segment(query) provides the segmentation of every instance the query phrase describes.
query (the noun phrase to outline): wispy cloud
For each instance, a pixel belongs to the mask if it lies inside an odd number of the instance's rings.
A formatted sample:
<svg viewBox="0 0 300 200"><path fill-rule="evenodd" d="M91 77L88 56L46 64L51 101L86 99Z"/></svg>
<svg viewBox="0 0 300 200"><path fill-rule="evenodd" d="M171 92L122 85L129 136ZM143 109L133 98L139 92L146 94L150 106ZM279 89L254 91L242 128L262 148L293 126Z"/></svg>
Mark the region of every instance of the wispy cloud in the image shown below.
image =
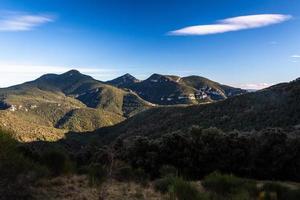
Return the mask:
<svg viewBox="0 0 300 200"><path fill-rule="evenodd" d="M292 55L291 58L300 58L300 55L296 54L294 55Z"/></svg>
<svg viewBox="0 0 300 200"><path fill-rule="evenodd" d="M184 36L193 35L205 35L223 33L227 32L243 30L263 27L284 22L292 18L292 16L290 15L274 14L260 14L258 15L251 15L234 17L221 20L214 24L204 25L200 25L184 27L184 28L172 31L171 31L167 34L172 35Z"/></svg>
<svg viewBox="0 0 300 200"><path fill-rule="evenodd" d="M234 86L245 89L251 89L258 90L266 88L271 86L274 84L266 83L247 83L243 84L235 84Z"/></svg>
<svg viewBox="0 0 300 200"><path fill-rule="evenodd" d="M4 32L4 31L8 32L9 31L28 31L33 29L44 24L54 21L56 17L52 15L40 14L33 14L21 12L1 12L0 21L0 31Z"/></svg>

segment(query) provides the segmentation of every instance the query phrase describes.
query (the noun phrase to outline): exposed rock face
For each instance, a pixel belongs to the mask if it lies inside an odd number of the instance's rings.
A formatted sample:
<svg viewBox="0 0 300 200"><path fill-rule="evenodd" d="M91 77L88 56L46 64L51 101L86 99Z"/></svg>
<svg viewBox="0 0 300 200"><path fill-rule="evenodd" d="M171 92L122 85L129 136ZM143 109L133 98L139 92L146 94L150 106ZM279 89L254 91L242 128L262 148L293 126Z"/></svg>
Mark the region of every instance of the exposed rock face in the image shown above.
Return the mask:
<svg viewBox="0 0 300 200"><path fill-rule="evenodd" d="M128 74L108 82L109 83L122 88L127 88L137 93L141 97L149 102L161 105L188 104L198 104L211 102L226 99L226 98L246 93L248 91L220 84L203 77L197 76L182 77L156 74L150 75L150 77L143 81L128 81L127 78Z"/></svg>

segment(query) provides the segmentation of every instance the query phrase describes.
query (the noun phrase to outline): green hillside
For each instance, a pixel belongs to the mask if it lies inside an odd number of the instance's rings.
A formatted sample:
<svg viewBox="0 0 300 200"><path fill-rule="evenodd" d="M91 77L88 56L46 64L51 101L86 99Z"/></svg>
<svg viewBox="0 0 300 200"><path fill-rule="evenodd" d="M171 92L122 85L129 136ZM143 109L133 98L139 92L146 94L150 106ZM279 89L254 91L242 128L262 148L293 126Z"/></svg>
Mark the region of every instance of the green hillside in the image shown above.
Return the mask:
<svg viewBox="0 0 300 200"><path fill-rule="evenodd" d="M100 127L110 126L119 123L119 122L124 120L124 116L123 118L122 116L111 112L104 111L100 109L85 108L81 108L83 109L76 109L72 110L59 120L55 126L56 128L68 130L73 131L81 131L79 132L88 131L92 131Z"/></svg>
<svg viewBox="0 0 300 200"><path fill-rule="evenodd" d="M233 129L243 130L262 129L268 127L286 127L300 125L300 80L281 84L257 92L241 95L222 101L211 104L188 106L174 106L154 108L141 113L115 126L98 130L97 133L105 134L109 137L115 137L120 135L126 137L130 135L140 135L159 136L179 130L183 129L187 129L194 125L196 125L204 128L213 127L221 128L223 130L235 130Z"/></svg>
<svg viewBox="0 0 300 200"><path fill-rule="evenodd" d="M134 93L105 84L81 73L75 70L72 70L60 75L50 74L42 76L36 80L12 87L0 89L0 127L11 130L19 134L18 137L25 141L38 139L53 140L61 138L66 131L92 131L101 127L113 125L122 121L126 118L146 109L154 106L145 101Z"/></svg>

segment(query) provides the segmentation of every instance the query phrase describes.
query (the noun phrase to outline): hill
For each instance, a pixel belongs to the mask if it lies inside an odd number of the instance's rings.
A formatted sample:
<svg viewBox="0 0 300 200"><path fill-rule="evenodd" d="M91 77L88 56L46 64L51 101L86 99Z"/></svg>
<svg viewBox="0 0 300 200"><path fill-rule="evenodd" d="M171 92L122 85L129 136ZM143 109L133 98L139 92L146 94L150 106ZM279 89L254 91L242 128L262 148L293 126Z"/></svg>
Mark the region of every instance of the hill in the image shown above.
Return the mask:
<svg viewBox="0 0 300 200"><path fill-rule="evenodd" d="M153 105L145 101L133 92L117 88L103 83L81 73L75 70L72 70L61 75L51 74L44 75L36 80L8 88L0 89L0 126L6 129L10 129L19 134L17 137L23 140L41 139L44 140L54 140L62 137L62 133L69 131L91 131L101 127L108 126L118 123L126 118L150 107Z"/></svg>
<svg viewBox="0 0 300 200"><path fill-rule="evenodd" d="M189 104L196 104L207 103L220 100L223 100L229 97L246 93L246 91L238 88L234 88L229 86L223 85L200 76L195 76L183 77L166 75L154 74L144 81L140 81L130 75L127 74L118 78L107 82L108 83L121 88L127 88L135 92L144 99L150 102L161 105Z"/></svg>
<svg viewBox="0 0 300 200"><path fill-rule="evenodd" d="M141 113L115 126L98 130L95 133L107 136L113 138L118 136L125 137L133 135L138 135L159 136L176 131L189 128L195 125L205 128L212 127L216 127L226 131L237 130L246 130L261 129L269 127L283 127L296 126L300 124L300 79L288 83L284 83L276 85L266 89L233 97L228 99L211 104L187 106L174 106L154 108Z"/></svg>
<svg viewBox="0 0 300 200"><path fill-rule="evenodd" d="M107 81L107 83L118 87L125 87L125 88L132 84L140 82L140 80L139 80L130 74L128 73L126 73L126 74L110 81Z"/></svg>

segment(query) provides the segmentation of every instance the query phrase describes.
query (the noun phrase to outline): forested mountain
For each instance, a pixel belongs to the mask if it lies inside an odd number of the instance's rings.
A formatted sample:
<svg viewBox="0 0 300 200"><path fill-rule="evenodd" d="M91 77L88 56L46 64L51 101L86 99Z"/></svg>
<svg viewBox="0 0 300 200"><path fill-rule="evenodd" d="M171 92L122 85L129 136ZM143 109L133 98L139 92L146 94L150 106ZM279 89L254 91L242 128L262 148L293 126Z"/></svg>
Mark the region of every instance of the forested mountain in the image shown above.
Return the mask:
<svg viewBox="0 0 300 200"><path fill-rule="evenodd" d="M198 104L211 102L225 99L229 97L246 93L246 91L239 88L236 88L220 84L203 77L197 76L193 76L183 77L166 75L154 74L145 80L144 81L140 81L128 74L125 75L113 80L106 82L118 87L131 89L144 99L150 102L161 105L188 104Z"/></svg>
<svg viewBox="0 0 300 200"><path fill-rule="evenodd" d="M59 75L55 74L46 74L35 80L11 87L0 89L0 127L11 130L17 133L19 139L29 141L38 139L45 140L54 140L63 137L64 133L71 131L81 132L88 131L92 131L99 128L114 125L149 108L161 105L186 104L185 105L214 102L218 100L222 100L232 96L242 94L247 91L222 85L202 77L194 76L181 78L176 76L167 76L154 74L143 82L128 74L108 82L103 82L96 80L89 76L82 74L75 69Z"/></svg>
<svg viewBox="0 0 300 200"><path fill-rule="evenodd" d="M261 129L269 127L283 127L296 126L300 124L300 80L298 79L289 83L282 83L263 90L233 97L225 100L210 104L189 106L174 106L154 108L141 113L123 122L112 127L98 130L97 132L106 134L112 138L112 135L119 136L140 135L159 136L176 131L189 128L194 125L205 128L212 127L216 127L225 130L244 130Z"/></svg>
<svg viewBox="0 0 300 200"><path fill-rule="evenodd" d="M120 89L96 80L89 76L84 75L74 69L61 75L51 74L44 75L36 80L8 88L0 89L0 125L1 127L15 131L22 140L29 140L42 139L51 140L61 138L64 132L71 131L91 131L101 127L113 125L141 111L153 106L153 105L145 101L133 92Z"/></svg>

